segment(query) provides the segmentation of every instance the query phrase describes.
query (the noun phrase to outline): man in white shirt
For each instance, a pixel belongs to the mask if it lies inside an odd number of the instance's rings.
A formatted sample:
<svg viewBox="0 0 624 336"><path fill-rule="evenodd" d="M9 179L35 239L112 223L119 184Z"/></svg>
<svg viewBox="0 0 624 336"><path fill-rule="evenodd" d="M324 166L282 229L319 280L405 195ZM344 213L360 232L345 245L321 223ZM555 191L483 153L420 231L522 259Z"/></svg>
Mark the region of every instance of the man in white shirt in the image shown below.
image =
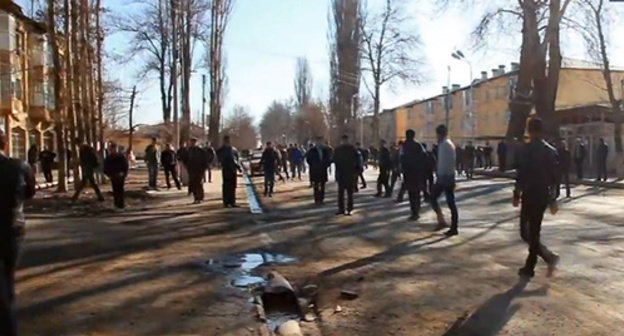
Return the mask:
<svg viewBox="0 0 624 336"><path fill-rule="evenodd" d="M451 228L444 234L450 237L458 234L458 211L455 202L455 197L454 193L455 187L455 173L456 155L455 146L452 141L448 138L448 130L445 125L441 125L436 128L436 132L438 139L437 181L432 189L431 202L431 206L436 213L438 218L438 230L447 226L441 209L438 203L438 199L444 191L447 203L451 212L452 221Z"/></svg>

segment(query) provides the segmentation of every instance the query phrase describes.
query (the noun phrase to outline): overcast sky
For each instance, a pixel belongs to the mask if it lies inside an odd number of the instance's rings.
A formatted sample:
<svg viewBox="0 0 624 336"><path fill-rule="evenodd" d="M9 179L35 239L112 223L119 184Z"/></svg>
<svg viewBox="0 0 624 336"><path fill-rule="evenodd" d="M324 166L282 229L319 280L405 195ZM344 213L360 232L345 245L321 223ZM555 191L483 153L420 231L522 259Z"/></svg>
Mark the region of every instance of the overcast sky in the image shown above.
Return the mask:
<svg viewBox="0 0 624 336"><path fill-rule="evenodd" d="M327 41L329 0L235 0L235 8L226 36L228 88L225 109L226 114L236 104L249 107L257 122L271 101L289 99L293 94L293 81L296 58L303 55L309 60L314 78L314 96L326 101L329 83ZM395 85L394 90L384 89L382 97L382 108L390 108L412 100L438 94L447 82L447 66L451 67L450 78L452 83L466 85L469 81L469 64L452 59L450 55L455 49L461 49L473 63L473 77L478 77L480 72L505 64L509 70L510 62L518 61L519 30L506 35L493 35L488 41L488 47L474 50L470 33L477 23L480 9L468 10L464 8L441 13L423 0L404 0L410 20L410 29L418 29L423 42L423 51L427 62L424 68L428 80L418 85ZM136 120L141 123L158 123L162 117L156 79L139 81L140 94ZM128 65L108 64L107 69L109 76L120 79L129 88L136 82L134 75L140 67L140 59ZM197 112L201 110L201 75L208 73L203 69L197 69L193 76L191 97L194 120ZM577 40L564 37L564 57L579 59L587 58ZM121 53L126 49L127 37L116 35L105 41L108 53ZM129 0L103 0L104 5L116 12L132 11L134 7L123 5ZM622 65L624 52L620 43L611 49L612 62ZM624 43L624 25L615 25L611 35L613 42ZM377 5L382 0L368 0L370 5ZM30 0L18 0L26 4L25 9L29 8ZM196 57L201 57L202 51L198 50Z"/></svg>

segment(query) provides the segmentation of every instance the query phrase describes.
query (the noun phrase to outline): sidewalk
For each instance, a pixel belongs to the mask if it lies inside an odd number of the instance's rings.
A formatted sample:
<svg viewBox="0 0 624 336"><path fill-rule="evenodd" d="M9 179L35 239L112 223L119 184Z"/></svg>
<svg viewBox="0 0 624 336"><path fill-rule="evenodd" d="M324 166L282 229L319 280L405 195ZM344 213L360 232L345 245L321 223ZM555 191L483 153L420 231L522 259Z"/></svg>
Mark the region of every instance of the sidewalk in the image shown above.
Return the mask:
<svg viewBox="0 0 624 336"><path fill-rule="evenodd" d="M624 189L624 180L620 179L617 179L606 182L600 182L593 180L586 179L580 180L574 178L571 173L570 179L570 183L576 185L582 185L605 188ZM477 175L489 177L506 178L515 179L515 170L508 171L506 172L502 172L497 169L491 170L486 170L479 168L480 169L475 169L474 174Z"/></svg>

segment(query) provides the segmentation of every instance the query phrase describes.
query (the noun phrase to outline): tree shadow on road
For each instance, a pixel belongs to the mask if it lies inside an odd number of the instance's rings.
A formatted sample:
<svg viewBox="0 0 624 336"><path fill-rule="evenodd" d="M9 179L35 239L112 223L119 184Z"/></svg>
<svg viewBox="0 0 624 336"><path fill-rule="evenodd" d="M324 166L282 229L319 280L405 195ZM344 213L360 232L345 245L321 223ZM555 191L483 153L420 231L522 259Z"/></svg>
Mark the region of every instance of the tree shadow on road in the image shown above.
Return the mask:
<svg viewBox="0 0 624 336"><path fill-rule="evenodd" d="M521 307L520 303L513 303L514 299L521 297L539 296L543 296L547 295L548 287L542 287L538 289L529 291L524 291L529 281L521 277L514 286L505 292L497 294L486 301L481 305L471 314L460 317L444 334L444 336L493 336L498 334Z"/></svg>

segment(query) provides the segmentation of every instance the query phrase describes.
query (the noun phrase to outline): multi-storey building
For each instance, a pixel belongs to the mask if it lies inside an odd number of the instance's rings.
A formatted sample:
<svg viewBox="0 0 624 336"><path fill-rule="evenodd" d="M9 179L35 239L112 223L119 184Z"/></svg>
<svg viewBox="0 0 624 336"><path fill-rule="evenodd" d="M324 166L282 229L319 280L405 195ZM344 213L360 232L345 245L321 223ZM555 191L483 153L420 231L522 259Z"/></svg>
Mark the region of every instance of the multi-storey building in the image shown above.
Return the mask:
<svg viewBox="0 0 624 336"><path fill-rule="evenodd" d="M417 138L426 143L435 143L435 129L437 125L446 123L448 106L448 120L450 136L458 144L463 145L469 140L481 145L487 141L494 142L504 139L511 114L508 103L515 93L518 70L518 63L512 63L510 71L506 71L504 65L492 70L491 75L484 72L468 86L453 85L449 88L444 87L439 95L411 102L386 111L382 114L394 115L394 137L398 140L404 138L405 130L410 128L416 131ZM613 134L613 118L601 69L587 64L574 64L567 62L561 69L556 105L556 115L561 127L561 135L572 145L573 138L582 137L591 149L596 146L599 138L603 138L612 144ZM617 70L612 73L616 85L616 96L624 98L624 71ZM590 156L589 165L594 160Z"/></svg>
<svg viewBox="0 0 624 336"><path fill-rule="evenodd" d="M34 20L24 15L20 6L9 0L0 0L0 127L6 134L9 141L9 152L13 157L25 158L29 146L36 144L40 148L47 146L51 148L55 147L54 135L51 114L54 106L51 82L49 76L51 58L47 40L45 25Z"/></svg>

